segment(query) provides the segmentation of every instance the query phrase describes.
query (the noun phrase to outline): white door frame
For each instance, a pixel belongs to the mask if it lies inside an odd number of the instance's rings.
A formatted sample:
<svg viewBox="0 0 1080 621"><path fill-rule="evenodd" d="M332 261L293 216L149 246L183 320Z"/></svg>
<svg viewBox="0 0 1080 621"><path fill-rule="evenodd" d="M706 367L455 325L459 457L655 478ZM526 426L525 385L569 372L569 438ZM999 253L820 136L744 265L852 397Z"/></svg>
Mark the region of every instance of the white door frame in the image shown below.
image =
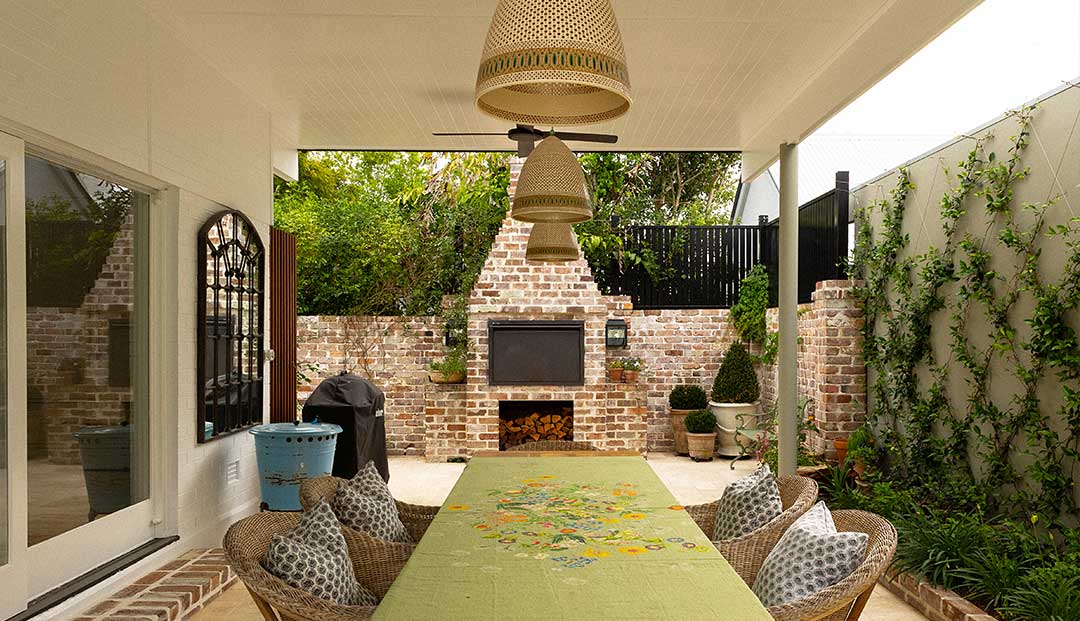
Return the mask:
<svg viewBox="0 0 1080 621"><path fill-rule="evenodd" d="M6 325L7 369L6 387L7 503L7 563L0 567L0 613L0 618L7 618L25 609L29 593L27 540L26 411L26 379L25 360L26 344L25 315L25 284L24 157L25 146L22 140L0 132L0 159L5 160L5 251Z"/></svg>
<svg viewBox="0 0 1080 621"><path fill-rule="evenodd" d="M0 132L0 154L10 165L7 208L7 281L8 385L9 507L12 563L0 569L0 620L25 609L28 601L156 537L168 535L164 521L170 469L161 465L176 458L167 441L169 430L175 431L175 419L161 400L161 389L176 361L162 356L170 351L168 333L159 319L170 310L155 303L157 285L168 291L168 282L158 278L169 262L160 258L154 245L162 236L159 228L169 220L161 215L168 202L161 200L154 185L132 181L128 175L111 173L114 167L103 158L69 157L53 142L42 148ZM149 498L27 548L26 351L25 200L24 161L27 153L117 182L151 196L147 236L150 247L148 278L140 286L152 287L147 310L147 332L139 338L149 338L147 368L136 372L143 375L141 388L148 391L150 454L148 465Z"/></svg>

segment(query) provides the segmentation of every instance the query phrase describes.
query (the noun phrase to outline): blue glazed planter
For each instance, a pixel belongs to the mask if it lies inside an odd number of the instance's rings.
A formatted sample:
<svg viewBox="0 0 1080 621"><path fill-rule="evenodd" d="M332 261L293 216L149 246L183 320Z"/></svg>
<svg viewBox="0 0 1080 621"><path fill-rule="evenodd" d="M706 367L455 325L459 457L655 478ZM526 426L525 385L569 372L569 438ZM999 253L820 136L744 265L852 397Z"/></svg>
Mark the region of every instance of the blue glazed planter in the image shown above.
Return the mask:
<svg viewBox="0 0 1080 621"><path fill-rule="evenodd" d="M274 423L254 427L249 432L255 436L257 461L260 477L261 496L268 509L282 511L299 511L301 507L299 497L300 484L305 479L330 474L332 469L337 437L342 431L341 426L318 423Z"/></svg>

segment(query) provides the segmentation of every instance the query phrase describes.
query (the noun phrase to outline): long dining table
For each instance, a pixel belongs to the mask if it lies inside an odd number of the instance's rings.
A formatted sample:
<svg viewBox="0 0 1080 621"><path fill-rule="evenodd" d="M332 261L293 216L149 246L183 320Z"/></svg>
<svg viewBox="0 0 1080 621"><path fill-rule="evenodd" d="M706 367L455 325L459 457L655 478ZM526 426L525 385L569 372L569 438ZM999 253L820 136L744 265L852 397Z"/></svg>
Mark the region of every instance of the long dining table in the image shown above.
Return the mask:
<svg viewBox="0 0 1080 621"><path fill-rule="evenodd" d="M470 462L374 615L376 619L706 619L740 621L766 621L772 618L750 590L683 509L641 456L630 452L522 453L477 454Z"/></svg>

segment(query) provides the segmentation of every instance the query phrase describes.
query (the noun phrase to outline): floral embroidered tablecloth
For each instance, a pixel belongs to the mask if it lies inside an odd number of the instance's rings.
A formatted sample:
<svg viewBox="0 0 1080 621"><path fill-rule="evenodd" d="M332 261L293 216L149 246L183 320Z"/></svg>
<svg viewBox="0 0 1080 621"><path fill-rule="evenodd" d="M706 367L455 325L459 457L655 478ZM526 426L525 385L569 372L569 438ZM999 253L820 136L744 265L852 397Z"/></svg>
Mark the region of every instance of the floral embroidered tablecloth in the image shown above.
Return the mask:
<svg viewBox="0 0 1080 621"><path fill-rule="evenodd" d="M764 609L641 457L592 457L481 457L471 461L377 612L376 618L395 619L677 619L724 619L752 621L771 619Z"/></svg>

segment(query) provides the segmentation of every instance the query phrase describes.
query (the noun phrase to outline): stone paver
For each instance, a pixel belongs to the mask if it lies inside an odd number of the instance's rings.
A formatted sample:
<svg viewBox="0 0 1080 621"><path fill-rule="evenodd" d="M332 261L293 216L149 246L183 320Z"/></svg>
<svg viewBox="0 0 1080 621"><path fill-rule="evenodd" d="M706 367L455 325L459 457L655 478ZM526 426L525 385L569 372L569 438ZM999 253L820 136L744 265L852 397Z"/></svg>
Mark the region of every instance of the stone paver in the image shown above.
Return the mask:
<svg viewBox="0 0 1080 621"><path fill-rule="evenodd" d="M754 469L757 465L752 459L738 462L734 471L730 470L728 460L716 460L706 463L696 463L686 458L664 453L651 453L647 461L681 504L694 504L717 499L728 483ZM390 457L391 476L390 487L395 497L406 502L421 504L442 504L464 468L464 464L446 463L427 463L418 457ZM244 588L234 585L192 617L193 621L262 621L261 617ZM860 621L925 621L925 617L883 587L878 587L874 592Z"/></svg>

